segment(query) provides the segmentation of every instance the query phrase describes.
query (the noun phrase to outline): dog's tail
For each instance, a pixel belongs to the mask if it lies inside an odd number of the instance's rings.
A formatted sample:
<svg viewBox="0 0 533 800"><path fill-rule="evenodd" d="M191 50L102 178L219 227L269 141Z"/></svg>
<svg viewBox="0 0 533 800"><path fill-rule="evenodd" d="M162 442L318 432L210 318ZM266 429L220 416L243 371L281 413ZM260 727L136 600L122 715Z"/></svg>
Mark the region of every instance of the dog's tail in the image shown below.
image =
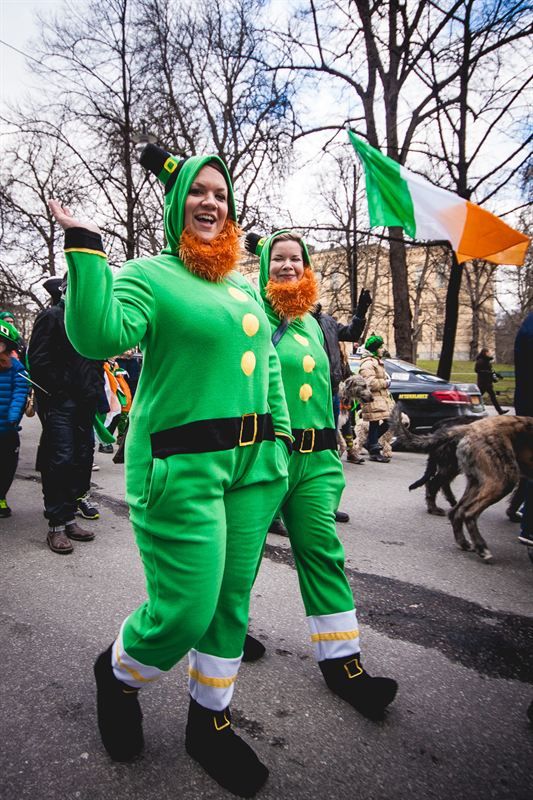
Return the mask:
<svg viewBox="0 0 533 800"><path fill-rule="evenodd" d="M409 491L416 489L424 485L436 474L435 463L432 464L432 459L429 459L424 473L421 478L409 485Z"/></svg>
<svg viewBox="0 0 533 800"><path fill-rule="evenodd" d="M401 411L399 404L395 404L389 420L390 426L399 443L407 447L411 450L417 452L427 452L433 443L435 437L433 434L423 435L414 434L401 420Z"/></svg>

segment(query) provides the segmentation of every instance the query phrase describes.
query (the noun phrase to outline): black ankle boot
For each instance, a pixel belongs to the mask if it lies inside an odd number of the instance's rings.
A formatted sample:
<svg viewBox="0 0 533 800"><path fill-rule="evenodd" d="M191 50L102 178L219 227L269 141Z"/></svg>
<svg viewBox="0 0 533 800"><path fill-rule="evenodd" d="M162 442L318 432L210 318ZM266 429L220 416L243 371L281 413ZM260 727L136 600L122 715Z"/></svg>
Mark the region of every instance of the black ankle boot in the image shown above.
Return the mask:
<svg viewBox="0 0 533 800"><path fill-rule="evenodd" d="M254 662L262 658L266 650L264 645L257 639L248 634L247 633L244 644L242 662Z"/></svg>
<svg viewBox="0 0 533 800"><path fill-rule="evenodd" d="M108 649L99 656L94 665L94 671L97 687L97 705L98 725L103 744L109 755L113 760L123 762L132 760L142 751L144 744L142 725L142 714L138 699L138 690L118 680L113 673L111 661L112 644Z"/></svg>
<svg viewBox="0 0 533 800"><path fill-rule="evenodd" d="M267 780L269 773L265 765L261 763L252 749L231 729L231 717L229 707L222 711L216 711L205 708L191 698L188 717L185 746L188 754L197 761L218 784L238 796L248 798L254 796Z"/></svg>
<svg viewBox="0 0 533 800"><path fill-rule="evenodd" d="M397 693L398 683L393 679L381 677L371 677L361 666L359 653L352 656L323 660L318 663L329 689L349 703L367 718L375 720L382 719L386 708L392 701Z"/></svg>

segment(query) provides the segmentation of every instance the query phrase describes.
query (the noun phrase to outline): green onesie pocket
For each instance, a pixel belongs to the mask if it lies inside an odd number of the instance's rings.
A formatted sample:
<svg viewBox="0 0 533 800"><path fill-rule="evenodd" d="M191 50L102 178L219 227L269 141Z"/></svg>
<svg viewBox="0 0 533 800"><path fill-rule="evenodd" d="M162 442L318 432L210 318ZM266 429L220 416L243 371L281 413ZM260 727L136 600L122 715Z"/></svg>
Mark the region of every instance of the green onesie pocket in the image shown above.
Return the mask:
<svg viewBox="0 0 533 800"><path fill-rule="evenodd" d="M149 509L153 507L162 497L166 488L168 476L168 459L154 458L152 462L152 470L146 507Z"/></svg>

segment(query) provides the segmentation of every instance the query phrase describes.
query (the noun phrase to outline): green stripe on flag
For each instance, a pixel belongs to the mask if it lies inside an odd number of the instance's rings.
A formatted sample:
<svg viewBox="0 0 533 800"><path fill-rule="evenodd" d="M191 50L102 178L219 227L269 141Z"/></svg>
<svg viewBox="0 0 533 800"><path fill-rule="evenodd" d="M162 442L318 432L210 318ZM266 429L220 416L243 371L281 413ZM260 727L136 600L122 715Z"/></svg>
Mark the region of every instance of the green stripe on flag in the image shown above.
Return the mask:
<svg viewBox="0 0 533 800"><path fill-rule="evenodd" d="M351 142L364 167L370 223L370 227L385 226L401 226L409 236L416 239L416 225L412 200L407 183L400 175L400 164L385 156L378 150L359 138L349 130L348 134Z"/></svg>

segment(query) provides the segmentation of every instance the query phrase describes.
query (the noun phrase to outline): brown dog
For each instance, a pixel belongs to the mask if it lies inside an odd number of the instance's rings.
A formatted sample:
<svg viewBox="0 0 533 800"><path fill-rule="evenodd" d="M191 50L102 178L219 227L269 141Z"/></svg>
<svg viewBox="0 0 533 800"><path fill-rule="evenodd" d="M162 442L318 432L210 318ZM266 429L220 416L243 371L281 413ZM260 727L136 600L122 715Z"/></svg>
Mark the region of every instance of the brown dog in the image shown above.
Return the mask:
<svg viewBox="0 0 533 800"><path fill-rule="evenodd" d="M419 451L431 452L434 460L447 478L447 485L461 471L467 479L467 486L460 500L454 505L449 514L457 544L462 550L474 550L486 561L491 560L492 555L478 529L477 519L486 508L500 500L514 489L520 477L533 478L533 417L496 416L478 420L466 426L456 425L426 436L417 436L404 429L394 414L392 422L401 439ZM463 533L463 522L467 529L471 542L466 539ZM444 490L445 481L440 487Z"/></svg>

